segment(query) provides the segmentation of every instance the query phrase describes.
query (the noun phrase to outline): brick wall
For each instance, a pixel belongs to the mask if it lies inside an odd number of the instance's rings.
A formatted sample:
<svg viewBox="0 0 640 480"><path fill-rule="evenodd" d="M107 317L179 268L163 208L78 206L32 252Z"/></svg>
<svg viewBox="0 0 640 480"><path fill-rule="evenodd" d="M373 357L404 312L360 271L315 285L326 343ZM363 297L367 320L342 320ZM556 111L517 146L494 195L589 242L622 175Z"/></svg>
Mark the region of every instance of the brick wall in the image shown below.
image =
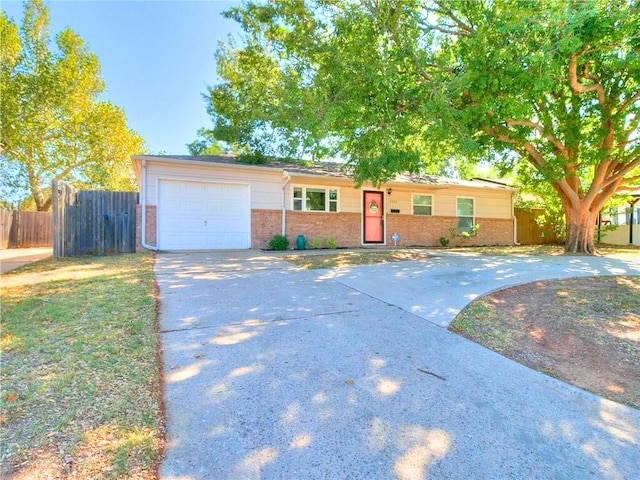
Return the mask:
<svg viewBox="0 0 640 480"><path fill-rule="evenodd" d="M304 235L308 241L319 236L324 241L331 236L336 238L339 247L354 247L361 246L361 213L331 213L286 211L286 234L290 242L290 246L294 247L297 235ZM390 237L397 232L400 236L399 246L440 246L440 237L450 238L450 229L457 227L457 217L435 217L394 214L387 214L387 245L394 245ZM449 245L513 245L513 221L509 219L491 219L477 218L476 222L481 226L476 236L465 240L459 238L451 239ZM251 212L251 248L265 248L272 237L281 233L282 210L255 210ZM146 228L147 244L156 246L156 206L147 205ZM141 238L141 206L138 204L136 214L136 251L142 251Z"/></svg>
<svg viewBox="0 0 640 480"><path fill-rule="evenodd" d="M281 233L282 228L281 224L282 220L282 210L260 210L254 209L251 213L251 247L255 249L265 248L273 236ZM291 238L288 239L292 242Z"/></svg>
<svg viewBox="0 0 640 480"><path fill-rule="evenodd" d="M398 214L389 214L386 216L387 222L387 245L393 245L391 237L395 232L401 237L397 245L408 246L435 246L440 245L439 238L442 236L449 237L449 229L457 224L456 218L444 217L418 216Z"/></svg>
<svg viewBox="0 0 640 480"><path fill-rule="evenodd" d="M156 235L157 228L156 215L156 206L152 205L146 205L146 244L153 246L157 246ZM140 252L144 250L141 240L142 238L142 209L141 205L136 205L136 252Z"/></svg>
<svg viewBox="0 0 640 480"><path fill-rule="evenodd" d="M393 214L387 214L387 245L393 245L391 237L395 232L401 237L397 245L408 246L440 246L440 237L444 237L450 240L449 246L466 245L513 245L513 219L494 219L476 218L476 223L481 226L476 236L464 240L459 237L450 239L450 230L457 228L457 217L436 217Z"/></svg>
<svg viewBox="0 0 640 480"><path fill-rule="evenodd" d="M470 239L466 242L474 245L514 245L514 221L511 219L500 219L476 218L476 222L481 226L476 237L478 238Z"/></svg>
<svg viewBox="0 0 640 480"><path fill-rule="evenodd" d="M308 244L310 240L317 237L322 238L325 242L328 237L336 237L338 247L355 247L361 245L361 213L334 213L312 212L303 212L287 211L286 218L286 228L287 236L292 245L294 244L298 235L304 235Z"/></svg>

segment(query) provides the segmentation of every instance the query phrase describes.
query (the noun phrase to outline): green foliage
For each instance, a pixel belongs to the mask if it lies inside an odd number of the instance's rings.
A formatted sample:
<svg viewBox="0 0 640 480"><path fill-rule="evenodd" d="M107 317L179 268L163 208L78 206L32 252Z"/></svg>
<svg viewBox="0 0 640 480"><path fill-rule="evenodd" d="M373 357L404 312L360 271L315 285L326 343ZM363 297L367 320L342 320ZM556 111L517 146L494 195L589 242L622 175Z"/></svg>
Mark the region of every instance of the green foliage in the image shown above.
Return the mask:
<svg viewBox="0 0 640 480"><path fill-rule="evenodd" d="M218 155L227 153L231 153L231 149L224 146L216 139L212 131L202 128L197 131L197 139L186 145L190 155L197 156L214 155Z"/></svg>
<svg viewBox="0 0 640 480"><path fill-rule="evenodd" d="M329 249L334 249L338 248L338 244L337 240L335 236L331 236L327 238L326 243L326 247Z"/></svg>
<svg viewBox="0 0 640 480"><path fill-rule="evenodd" d="M234 7L226 15L240 23L245 33L246 44L240 48L232 39L221 47L217 54L218 75L224 82L209 89L209 113L213 116L215 137L232 144L240 144L257 154L313 159L340 156L355 165L357 181L372 180L379 181L401 171L440 170L446 162L424 161L432 157L424 131L425 112L418 108L419 98L430 90L414 83L419 76L419 68L407 59L408 47L421 35L419 26L399 23L392 8L381 7L375 15L354 5L341 2L317 3L274 2ZM447 145L440 142L436 147L442 151ZM393 45L395 36L402 45ZM387 32L387 25L394 33Z"/></svg>
<svg viewBox="0 0 640 480"><path fill-rule="evenodd" d="M253 154L249 153L245 153L247 154L242 154L238 156L237 160L239 163L243 163L253 165L265 164L269 162L269 158L264 155L260 153Z"/></svg>
<svg viewBox="0 0 640 480"><path fill-rule="evenodd" d="M309 242L310 247L313 249L320 249L322 248L324 243L322 238L320 237L313 237Z"/></svg>
<svg viewBox="0 0 640 480"><path fill-rule="evenodd" d="M269 242L268 246L271 250L282 251L286 250L289 245L289 241L286 236L280 235L274 235Z"/></svg>
<svg viewBox="0 0 640 480"><path fill-rule="evenodd" d="M47 210L52 202L46 190L54 179L66 181L76 186L131 191L134 187L133 171L130 164L130 155L144 152L143 140L126 125L125 115L122 109L108 102L98 101L98 96L105 88L98 59L84 44L81 38L69 28L60 32L55 36L55 46L51 45L48 10L41 0L27 1L21 30L0 11L0 32L2 41L0 75L2 101L0 105L0 137L2 148L1 167L8 175L2 179L2 190L15 196L28 191L39 210Z"/></svg>
<svg viewBox="0 0 640 480"><path fill-rule="evenodd" d="M480 224L476 223L467 231L458 232L458 229L454 227L449 230L451 240L458 238L462 243L470 238L471 238L476 236L480 228ZM447 246L443 243L443 239L447 240L446 243L447 245L449 243L449 239L441 237L440 242L442 246Z"/></svg>
<svg viewBox="0 0 640 480"><path fill-rule="evenodd" d="M567 220L567 250L593 251L593 218L615 192L640 180L640 60L638 34L640 7L626 0L590 0L578 3L498 0L490 2L443 2L420 0L402 2L280 1L247 3L229 10L226 15L241 24L247 42L241 46L230 40L218 51L218 74L223 83L209 89L209 108L217 138L242 145L254 153L312 157L340 156L353 165L356 182L380 182L399 172L440 172L481 160L505 172L514 170L537 191L543 184L557 199Z"/></svg>
<svg viewBox="0 0 640 480"><path fill-rule="evenodd" d="M441 236L439 239L439 241L442 247L446 247L448 246L450 242L450 238L445 237Z"/></svg>

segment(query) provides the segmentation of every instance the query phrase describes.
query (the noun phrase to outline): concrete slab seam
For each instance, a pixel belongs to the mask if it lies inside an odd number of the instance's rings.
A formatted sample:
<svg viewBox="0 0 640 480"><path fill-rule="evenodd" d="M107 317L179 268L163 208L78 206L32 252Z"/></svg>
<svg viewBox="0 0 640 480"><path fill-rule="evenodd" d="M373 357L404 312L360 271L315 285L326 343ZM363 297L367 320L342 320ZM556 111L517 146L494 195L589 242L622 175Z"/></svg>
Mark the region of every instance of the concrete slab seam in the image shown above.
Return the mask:
<svg viewBox="0 0 640 480"><path fill-rule="evenodd" d="M317 314L293 317L279 318L263 320L259 320L260 324L266 324L284 321L299 320L312 319L312 318L357 312L364 311L364 309L356 309L352 310L347 310L331 312L325 312ZM245 322L233 322L231 323L218 325L204 326L194 326L177 329L161 330L160 334L169 333L177 333L187 331L200 330L215 329L233 326L244 326Z"/></svg>

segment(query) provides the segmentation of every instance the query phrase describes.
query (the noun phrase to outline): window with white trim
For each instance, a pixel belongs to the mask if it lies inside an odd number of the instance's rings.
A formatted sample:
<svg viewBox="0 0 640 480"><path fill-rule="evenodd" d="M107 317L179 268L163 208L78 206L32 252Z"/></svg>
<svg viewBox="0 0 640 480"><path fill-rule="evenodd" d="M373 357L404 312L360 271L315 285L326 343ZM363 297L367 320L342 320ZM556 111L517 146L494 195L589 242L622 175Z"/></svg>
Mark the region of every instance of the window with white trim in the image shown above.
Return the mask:
<svg viewBox="0 0 640 480"><path fill-rule="evenodd" d="M457 203L458 233L466 232L470 233L474 225L475 207L475 202L474 198L457 197Z"/></svg>
<svg viewBox="0 0 640 480"><path fill-rule="evenodd" d="M334 188L328 188L293 186L293 210L298 211L338 212L338 189Z"/></svg>
<svg viewBox="0 0 640 480"><path fill-rule="evenodd" d="M422 215L429 216L433 215L433 199L432 195L412 194L412 207L413 215Z"/></svg>

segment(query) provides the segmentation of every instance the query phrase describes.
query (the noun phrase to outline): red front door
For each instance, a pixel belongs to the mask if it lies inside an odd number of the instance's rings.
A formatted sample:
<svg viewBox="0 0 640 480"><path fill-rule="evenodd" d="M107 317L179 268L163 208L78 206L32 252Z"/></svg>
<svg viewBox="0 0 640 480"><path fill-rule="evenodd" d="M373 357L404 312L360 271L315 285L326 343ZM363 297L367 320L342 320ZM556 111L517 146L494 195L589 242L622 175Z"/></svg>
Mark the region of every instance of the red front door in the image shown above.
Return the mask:
<svg viewBox="0 0 640 480"><path fill-rule="evenodd" d="M384 211L383 198L383 192L365 191L363 208L364 214L364 243L384 243L384 228L383 217Z"/></svg>

